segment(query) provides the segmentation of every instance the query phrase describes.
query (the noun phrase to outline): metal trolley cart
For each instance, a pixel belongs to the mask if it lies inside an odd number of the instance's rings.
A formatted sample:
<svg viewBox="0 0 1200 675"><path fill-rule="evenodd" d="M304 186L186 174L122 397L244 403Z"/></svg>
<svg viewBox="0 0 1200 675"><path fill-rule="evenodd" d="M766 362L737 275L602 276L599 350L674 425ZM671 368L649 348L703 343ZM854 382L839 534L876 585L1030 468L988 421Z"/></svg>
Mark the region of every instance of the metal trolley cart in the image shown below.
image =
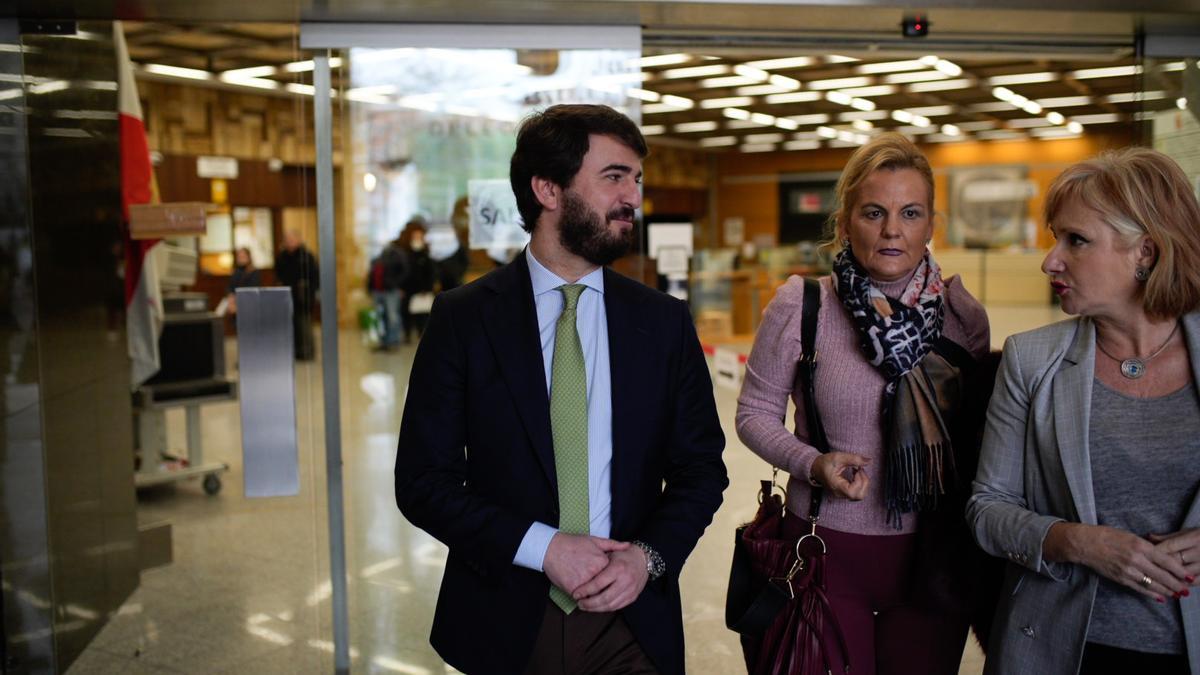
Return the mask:
<svg viewBox="0 0 1200 675"><path fill-rule="evenodd" d="M219 474L229 469L226 463L204 461L200 414L202 405L236 400L238 392L237 383L226 377L224 346L224 325L222 317L207 310L207 297L201 293L173 293L164 297L164 327L159 342L161 370L135 392L133 397L138 466L135 476L135 486L140 488L203 476L203 490L210 495L216 495L222 488ZM167 409L183 406L186 417L186 455L182 457L168 449L166 415Z"/></svg>

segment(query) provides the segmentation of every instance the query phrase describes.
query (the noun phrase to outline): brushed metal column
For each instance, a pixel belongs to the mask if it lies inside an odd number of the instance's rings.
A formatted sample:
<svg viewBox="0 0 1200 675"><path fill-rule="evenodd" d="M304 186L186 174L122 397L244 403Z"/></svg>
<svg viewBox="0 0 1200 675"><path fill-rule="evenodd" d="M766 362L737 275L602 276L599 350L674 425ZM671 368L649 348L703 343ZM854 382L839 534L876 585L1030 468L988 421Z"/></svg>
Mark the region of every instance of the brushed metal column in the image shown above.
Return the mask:
<svg viewBox="0 0 1200 675"><path fill-rule="evenodd" d="M334 642L334 664L336 673L349 673L350 668L344 528L344 513L341 445L337 294L332 143L332 118L330 100L330 73L328 51L314 57L314 124L315 128L317 209L320 251L321 342L329 532Z"/></svg>

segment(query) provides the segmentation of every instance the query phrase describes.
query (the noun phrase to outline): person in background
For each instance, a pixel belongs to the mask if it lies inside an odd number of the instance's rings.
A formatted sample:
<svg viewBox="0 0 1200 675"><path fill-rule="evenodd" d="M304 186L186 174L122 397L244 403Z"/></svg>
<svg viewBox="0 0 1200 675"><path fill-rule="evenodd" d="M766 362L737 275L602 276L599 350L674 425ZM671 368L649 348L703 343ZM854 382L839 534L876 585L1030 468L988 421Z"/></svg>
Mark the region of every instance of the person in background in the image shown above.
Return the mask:
<svg viewBox="0 0 1200 675"><path fill-rule="evenodd" d="M315 345L313 323L313 312L319 287L319 269L317 260L304 244L299 233L293 229L284 232L284 241L275 261L276 275L281 284L290 287L293 306L294 355L297 360L312 360L315 355Z"/></svg>
<svg viewBox="0 0 1200 675"><path fill-rule="evenodd" d="M401 309L404 301L403 287L408 274L408 256L401 243L401 238L397 237L383 247L379 254L371 261L367 281L368 289L374 299L383 329L378 349L385 351L395 348L405 337L404 322Z"/></svg>
<svg viewBox="0 0 1200 675"><path fill-rule="evenodd" d="M236 290L240 288L261 286L261 273L254 265L249 248L241 247L235 250L234 259L234 267L227 288L227 311L232 314L236 312Z"/></svg>
<svg viewBox="0 0 1200 675"><path fill-rule="evenodd" d="M1128 148L1070 166L1053 182L1045 200L1045 220L1056 241L1041 266L1066 313L1078 317L1007 338L988 415L979 467L966 515L979 543L989 553L1009 560L985 664L985 673L1063 675L1200 673L1200 606L1190 592L1200 571L1200 401L1197 388L1200 364L1200 207L1185 172L1168 156L1145 148Z"/></svg>
<svg viewBox="0 0 1200 675"><path fill-rule="evenodd" d="M469 263L467 249L462 245L458 230L451 226L450 230L453 234L453 240L454 248L453 252L435 262L439 291L448 291L461 285Z"/></svg>
<svg viewBox="0 0 1200 675"><path fill-rule="evenodd" d="M410 340L414 331L418 339L423 332L428 316L429 307L423 307L421 312L413 312L413 299L420 294L432 294L435 280L435 268L429 252L425 237L428 228L424 219L416 215L405 226L399 238L400 247L404 251L407 270L402 286L403 293L402 310L402 326L406 342ZM417 301L428 300L427 296Z"/></svg>
<svg viewBox="0 0 1200 675"><path fill-rule="evenodd" d="M989 352L989 323L983 308L955 276L944 279L928 247L934 229L934 182L928 159L904 136L886 132L854 151L836 187L837 206L831 221L836 256L832 276L821 278L815 341L815 400L831 449L823 455L811 444L805 416L806 397L796 378L805 282L796 275L787 280L766 308L748 360L736 415L736 432L749 449L788 474L787 509L797 517L784 519L786 536L798 538L812 527L807 518L813 486L824 488L817 532L828 545L828 600L845 636L853 672L941 675L957 674L966 637L968 608L939 603L924 589L935 588L962 566L973 546L961 516L971 474L958 468L978 450L964 397L973 363ZM941 539L943 556L923 557L918 547L920 530L924 539ZM796 405L794 434L784 426L790 397ZM843 670L842 653L829 649L834 673Z"/></svg>

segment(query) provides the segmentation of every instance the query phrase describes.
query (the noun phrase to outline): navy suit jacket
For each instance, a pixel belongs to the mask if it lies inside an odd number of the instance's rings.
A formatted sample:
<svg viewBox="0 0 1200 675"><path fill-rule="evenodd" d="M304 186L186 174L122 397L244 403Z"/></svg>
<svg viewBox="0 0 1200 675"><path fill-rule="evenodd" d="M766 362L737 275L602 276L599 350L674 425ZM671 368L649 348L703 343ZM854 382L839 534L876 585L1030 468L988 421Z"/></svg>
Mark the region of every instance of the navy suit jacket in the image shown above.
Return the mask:
<svg viewBox="0 0 1200 675"><path fill-rule="evenodd" d="M395 472L396 500L406 518L447 545L449 553L432 628L431 644L448 663L467 673L519 673L526 667L539 629L550 587L546 575L513 564L513 557L533 521L558 525L558 504L549 405L528 264L524 253L508 265L471 284L438 295L414 360L399 440ZM679 572L719 505L728 480L721 455L724 445L707 368L686 304L606 269L604 278L613 406L612 539L644 541L661 554L668 570L621 613L647 655L662 673L684 672L683 632L678 585Z"/></svg>

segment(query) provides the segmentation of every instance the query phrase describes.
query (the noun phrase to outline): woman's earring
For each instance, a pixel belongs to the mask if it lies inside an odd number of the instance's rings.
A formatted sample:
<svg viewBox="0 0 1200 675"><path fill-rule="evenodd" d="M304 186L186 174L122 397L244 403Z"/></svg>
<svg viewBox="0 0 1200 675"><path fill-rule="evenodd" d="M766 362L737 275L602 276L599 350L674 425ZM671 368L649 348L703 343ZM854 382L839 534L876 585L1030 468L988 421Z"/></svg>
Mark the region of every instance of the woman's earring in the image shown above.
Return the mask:
<svg viewBox="0 0 1200 675"><path fill-rule="evenodd" d="M1144 282L1148 280L1150 273L1149 268L1140 266L1135 269L1135 279L1140 282Z"/></svg>
<svg viewBox="0 0 1200 675"><path fill-rule="evenodd" d="M849 241L848 237L845 237L841 238L840 243L843 248L849 248L850 244L850 239Z"/></svg>

